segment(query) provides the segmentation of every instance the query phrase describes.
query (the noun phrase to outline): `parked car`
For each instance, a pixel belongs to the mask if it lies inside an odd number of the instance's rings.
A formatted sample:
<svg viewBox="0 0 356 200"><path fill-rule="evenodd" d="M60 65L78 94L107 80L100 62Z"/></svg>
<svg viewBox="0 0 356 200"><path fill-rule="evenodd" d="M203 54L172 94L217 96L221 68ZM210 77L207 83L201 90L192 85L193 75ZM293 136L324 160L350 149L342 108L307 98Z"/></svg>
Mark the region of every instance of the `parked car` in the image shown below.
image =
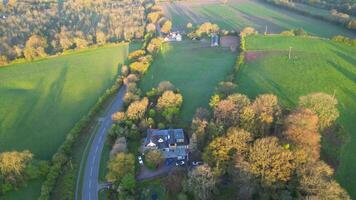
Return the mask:
<svg viewBox="0 0 356 200"><path fill-rule="evenodd" d="M201 161L193 161L192 164L194 166L202 165L204 163Z"/></svg>
<svg viewBox="0 0 356 200"><path fill-rule="evenodd" d="M185 165L185 161L183 160L178 161L176 162L176 166L181 166Z"/></svg>
<svg viewBox="0 0 356 200"><path fill-rule="evenodd" d="M141 156L138 156L138 160L140 165L143 165L143 161Z"/></svg>

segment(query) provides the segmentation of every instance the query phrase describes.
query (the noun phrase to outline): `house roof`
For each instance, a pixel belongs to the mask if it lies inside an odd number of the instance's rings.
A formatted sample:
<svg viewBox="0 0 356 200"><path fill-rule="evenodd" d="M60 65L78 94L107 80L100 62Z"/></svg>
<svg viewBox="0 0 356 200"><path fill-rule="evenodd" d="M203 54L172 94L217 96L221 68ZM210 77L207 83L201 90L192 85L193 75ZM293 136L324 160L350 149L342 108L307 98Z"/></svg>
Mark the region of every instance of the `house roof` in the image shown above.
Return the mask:
<svg viewBox="0 0 356 200"><path fill-rule="evenodd" d="M159 148L159 149L168 148L170 144L173 144L180 143L176 141L179 140L183 140L185 143L185 138L183 129L166 129L162 130L148 129L147 132L147 137L146 137L144 142L144 146L153 146L153 144Z"/></svg>

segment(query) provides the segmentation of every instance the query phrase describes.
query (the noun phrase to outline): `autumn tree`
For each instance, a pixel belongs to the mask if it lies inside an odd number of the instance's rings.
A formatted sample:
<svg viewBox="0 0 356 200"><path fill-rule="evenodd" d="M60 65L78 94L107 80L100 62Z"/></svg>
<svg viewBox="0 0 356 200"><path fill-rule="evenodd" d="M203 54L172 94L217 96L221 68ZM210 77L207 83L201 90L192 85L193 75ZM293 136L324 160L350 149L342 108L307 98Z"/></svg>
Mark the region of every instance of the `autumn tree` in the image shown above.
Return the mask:
<svg viewBox="0 0 356 200"><path fill-rule="evenodd" d="M28 162L33 158L33 154L31 152L27 151L20 152L14 151L10 152L4 152L0 154L0 175L4 177L21 175L24 171Z"/></svg>
<svg viewBox="0 0 356 200"><path fill-rule="evenodd" d="M168 90L164 92L161 97L158 98L156 108L157 106L158 111L160 111L162 115L168 122L172 122L173 120L179 113L180 108L183 101L183 99L182 95L178 93L179 94L177 94L172 91Z"/></svg>
<svg viewBox="0 0 356 200"><path fill-rule="evenodd" d="M186 28L188 29L192 29L193 28L193 24L189 22L188 24L187 22Z"/></svg>
<svg viewBox="0 0 356 200"><path fill-rule="evenodd" d="M129 105L129 106L126 112L126 115L128 119L135 120L141 119L144 115L147 109L147 107L149 103L148 99L146 97L141 100L137 101L135 101Z"/></svg>
<svg viewBox="0 0 356 200"><path fill-rule="evenodd" d="M306 108L311 110L317 114L319 119L319 125L321 129L327 128L327 127L331 126L334 121L339 117L339 112L336 106L337 106L337 99L333 96L323 93L315 93L304 96L303 96L299 98L299 106L303 108Z"/></svg>
<svg viewBox="0 0 356 200"><path fill-rule="evenodd" d="M174 85L169 81L161 81L158 86L157 88L159 93L160 94L164 93L166 91L175 91L176 89Z"/></svg>
<svg viewBox="0 0 356 200"><path fill-rule="evenodd" d="M155 168L159 165L163 163L164 159L164 157L161 151L157 150L149 150L149 151L145 153L145 161L147 166L151 168Z"/></svg>
<svg viewBox="0 0 356 200"><path fill-rule="evenodd" d="M159 20L162 15L162 12L158 11L156 12L154 12L148 13L147 18L149 21L149 22L154 24Z"/></svg>
<svg viewBox="0 0 356 200"><path fill-rule="evenodd" d="M205 146L207 139L207 132L206 130L208 125L208 121L210 116L210 114L208 110L204 108L198 108L193 118L191 126L192 135L191 136L190 145L193 151L198 151L196 150L202 151Z"/></svg>
<svg viewBox="0 0 356 200"><path fill-rule="evenodd" d="M217 24L213 24L209 22L208 22L201 24L195 32L195 34L199 37L203 36L204 34L217 33L218 33L220 29L218 25Z"/></svg>
<svg viewBox="0 0 356 200"><path fill-rule="evenodd" d="M222 123L227 126L231 126L232 125L236 115L237 109L236 111L235 106L233 102L228 100L223 100L219 102L214 109L214 117L218 123Z"/></svg>
<svg viewBox="0 0 356 200"><path fill-rule="evenodd" d="M100 45L101 45L105 44L107 39L105 33L101 31L97 31L96 34L96 43Z"/></svg>
<svg viewBox="0 0 356 200"><path fill-rule="evenodd" d="M228 96L228 98L217 103L217 104L214 109L214 116L216 120L216 122L224 124L226 127L233 126L239 126L240 124L240 116L242 111L244 107L248 106L250 102L247 96L239 94L236 94L238 93Z"/></svg>
<svg viewBox="0 0 356 200"><path fill-rule="evenodd" d="M161 38L153 38L149 43L147 47L147 51L152 54L153 54L157 53L163 43L163 39Z"/></svg>
<svg viewBox="0 0 356 200"><path fill-rule="evenodd" d="M251 107L254 111L257 123L259 135L260 134L268 135L270 131L273 124L278 120L279 120L281 113L281 108L279 104L278 99L275 95L269 94L263 94L265 95L260 95L256 98Z"/></svg>
<svg viewBox="0 0 356 200"><path fill-rule="evenodd" d="M188 172L188 178L185 183L184 186L184 190L189 192L193 194L195 198L195 199L206 200L211 199L216 186L216 178L213 174L210 167L207 165L201 165Z"/></svg>
<svg viewBox="0 0 356 200"><path fill-rule="evenodd" d="M173 107L180 107L183 101L183 98L181 94L177 94L172 91L168 91L170 90L167 91L166 90L158 100L157 103L157 108L158 110L162 110Z"/></svg>
<svg viewBox="0 0 356 200"><path fill-rule="evenodd" d="M311 111L307 109L300 109L295 111L287 117L284 123L285 129L283 132L284 138L290 141L298 147L304 149L309 153L310 157L316 160L319 159L320 153L320 134L318 131L318 117Z"/></svg>
<svg viewBox="0 0 356 200"><path fill-rule="evenodd" d="M38 173L38 169L31 165L33 154L28 151L19 152L15 151L11 152L4 152L0 153L0 195L20 186L27 180L36 177Z"/></svg>
<svg viewBox="0 0 356 200"><path fill-rule="evenodd" d="M161 32L167 34L171 31L172 26L172 22L169 20L168 20L165 22L164 23L161 29Z"/></svg>
<svg viewBox="0 0 356 200"><path fill-rule="evenodd" d="M219 82L218 86L216 88L216 93L219 94L221 95L219 96L225 97L231 94L237 89L237 85L235 83L227 81L221 81L223 82Z"/></svg>
<svg viewBox="0 0 356 200"><path fill-rule="evenodd" d="M117 112L113 114L112 113L112 117L111 115L113 121L116 122L123 122L121 121L125 120L126 116L125 112Z"/></svg>
<svg viewBox="0 0 356 200"><path fill-rule="evenodd" d="M118 185L123 177L128 174L133 174L135 170L135 160L134 155L120 152L110 159L108 165L108 172L106 176L107 181L114 183Z"/></svg>
<svg viewBox="0 0 356 200"><path fill-rule="evenodd" d="M243 108L240 113L240 127L245 130L255 134L259 131L258 130L256 115L255 110L251 107L253 106L247 106Z"/></svg>
<svg viewBox="0 0 356 200"><path fill-rule="evenodd" d="M278 181L284 182L290 180L292 175L295 169L294 158L293 153L289 150L285 149L278 144L278 139L275 137L267 137L265 138L257 139L251 147L249 152L248 161L250 165L250 172L261 179L262 183L269 185L276 183Z"/></svg>
<svg viewBox="0 0 356 200"><path fill-rule="evenodd" d="M218 94L214 94L210 99L209 104L210 107L214 109L218 104L221 100L220 96Z"/></svg>
<svg viewBox="0 0 356 200"><path fill-rule="evenodd" d="M240 33L240 36L244 36L243 37L245 36L258 34L257 33L257 32L254 28L250 27L248 27L244 28Z"/></svg>
<svg viewBox="0 0 356 200"><path fill-rule="evenodd" d="M297 189L298 192L307 199L332 199L349 200L351 199L345 190L332 178L333 174L333 169L326 164L322 161L315 162L309 162L305 165L297 170L299 181L299 185Z"/></svg>
<svg viewBox="0 0 356 200"><path fill-rule="evenodd" d="M148 23L150 24L147 24L146 28L146 32L150 33L151 32L155 32L156 30L156 25L152 23Z"/></svg>
<svg viewBox="0 0 356 200"><path fill-rule="evenodd" d="M128 59L130 60L137 59L142 56L144 56L146 53L146 51L141 49L139 50L137 50L132 52L128 55Z"/></svg>
<svg viewBox="0 0 356 200"><path fill-rule="evenodd" d="M250 133L241 129L235 128L230 128L227 132L226 136L217 137L208 145L204 152L203 157L206 162L211 166L216 167L216 170L220 172L224 172L233 159L236 154L244 155L248 152L249 148L249 143L251 143L253 139Z"/></svg>
<svg viewBox="0 0 356 200"><path fill-rule="evenodd" d="M46 39L40 36L36 35L33 35L27 40L24 51L24 55L27 60L32 60L37 57L44 57L48 54L44 50L48 47Z"/></svg>

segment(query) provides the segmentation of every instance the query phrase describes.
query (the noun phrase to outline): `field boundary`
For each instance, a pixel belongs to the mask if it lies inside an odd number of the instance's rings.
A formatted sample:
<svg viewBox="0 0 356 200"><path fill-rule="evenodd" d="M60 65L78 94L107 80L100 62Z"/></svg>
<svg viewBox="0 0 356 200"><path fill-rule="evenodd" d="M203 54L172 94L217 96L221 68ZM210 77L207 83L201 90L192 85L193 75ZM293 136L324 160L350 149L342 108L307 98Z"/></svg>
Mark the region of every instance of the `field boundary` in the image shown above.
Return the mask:
<svg viewBox="0 0 356 200"><path fill-rule="evenodd" d="M13 67L11 65L23 64L27 64L36 62L43 61L50 59L68 55L73 55L88 52L99 49L113 47L117 47L123 45L129 44L130 43L125 41L123 42L113 43L109 43L102 45L93 45L83 49L74 49L63 51L63 52L52 55L50 55L43 57L36 58L32 60L27 60L24 58L19 58L15 60L13 60L8 63L4 65L0 65L0 68L11 67Z"/></svg>
<svg viewBox="0 0 356 200"><path fill-rule="evenodd" d="M299 14L306 15L315 19L323 20L324 21L344 28L345 29L353 32L356 33L356 31L355 29L351 29L347 27L347 22L346 25L340 23L336 21L334 21L327 17L321 16L323 15L313 14L309 12L290 6L273 2L258 0L260 2L264 4L265 4L288 10ZM311 5L306 5L309 6Z"/></svg>

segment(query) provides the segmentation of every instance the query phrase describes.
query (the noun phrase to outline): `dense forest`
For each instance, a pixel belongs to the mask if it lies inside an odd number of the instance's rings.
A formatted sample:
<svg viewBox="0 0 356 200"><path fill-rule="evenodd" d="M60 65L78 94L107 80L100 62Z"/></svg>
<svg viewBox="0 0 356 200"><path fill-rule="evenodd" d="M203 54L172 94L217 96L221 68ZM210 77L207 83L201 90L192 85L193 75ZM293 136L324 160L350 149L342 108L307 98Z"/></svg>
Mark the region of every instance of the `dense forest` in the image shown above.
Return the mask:
<svg viewBox="0 0 356 200"><path fill-rule="evenodd" d="M98 1L86 0L50 1L39 0L21 1L12 0L0 3L0 65L6 64L7 62L15 59L24 57L29 60L38 57L43 57L47 55L52 55L69 49L84 48L93 44L103 44L107 42L115 42L123 40L129 40L143 37L145 21L144 1L138 0L125 0L121 1L105 0Z"/></svg>

